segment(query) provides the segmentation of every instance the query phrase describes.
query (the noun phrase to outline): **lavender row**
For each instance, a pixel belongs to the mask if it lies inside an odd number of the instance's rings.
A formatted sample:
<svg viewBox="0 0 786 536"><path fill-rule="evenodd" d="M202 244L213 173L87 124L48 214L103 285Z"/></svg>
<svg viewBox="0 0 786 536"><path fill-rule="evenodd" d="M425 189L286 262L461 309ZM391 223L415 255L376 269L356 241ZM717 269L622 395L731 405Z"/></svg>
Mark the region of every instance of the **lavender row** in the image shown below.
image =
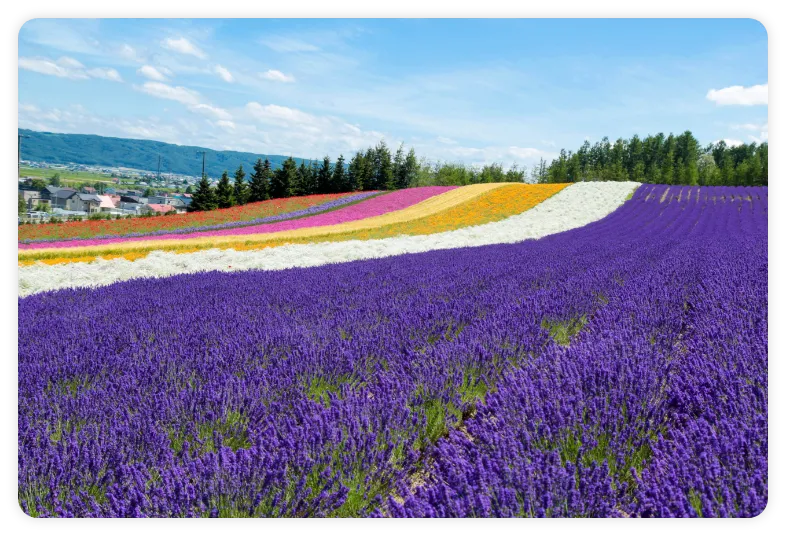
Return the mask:
<svg viewBox="0 0 786 536"><path fill-rule="evenodd" d="M171 516L562 515L755 515L767 503L766 189L707 188L666 192L664 188L643 186L622 209L594 225L548 238L519 244L460 249L308 269L273 272L216 273L127 282L96 290L63 290L19 300L19 500L26 513L47 516Z"/></svg>
<svg viewBox="0 0 786 536"><path fill-rule="evenodd" d="M758 515L767 505L767 246L766 191L742 189L679 189L668 193L665 187L642 187L626 207L593 228L573 233L597 245L612 237L619 262L607 266L619 283L603 296L604 305L568 347L553 347L506 377L466 427L438 443L426 484L411 491L405 501L389 500L389 510L396 516L644 516L677 517Z"/></svg>
<svg viewBox="0 0 786 536"><path fill-rule="evenodd" d="M342 197L325 203L315 205L296 211L242 221L234 221L217 224L135 233L129 233L121 235L100 235L89 238L92 240L99 239L149 237L174 234L186 234L200 232L244 227L305 217L322 213L367 199L380 193L376 191L370 191ZM51 242L63 242L77 240L84 240L84 238L75 237L73 238L48 238L32 240L23 240L19 242L25 244Z"/></svg>

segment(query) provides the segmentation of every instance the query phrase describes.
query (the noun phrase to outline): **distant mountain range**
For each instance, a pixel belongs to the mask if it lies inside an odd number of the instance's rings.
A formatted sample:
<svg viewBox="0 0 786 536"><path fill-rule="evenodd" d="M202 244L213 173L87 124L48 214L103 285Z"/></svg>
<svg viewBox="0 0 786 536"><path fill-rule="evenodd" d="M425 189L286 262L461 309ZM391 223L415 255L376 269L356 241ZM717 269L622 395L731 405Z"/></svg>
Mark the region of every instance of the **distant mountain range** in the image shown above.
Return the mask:
<svg viewBox="0 0 786 536"><path fill-rule="evenodd" d="M202 171L202 151L206 151L206 172L211 177L218 177L225 169L231 174L242 164L248 174L258 158L268 158L275 169L288 157L280 155L267 155L233 151L217 151L212 149L193 146L182 146L156 141L106 137L91 135L50 133L19 129L19 134L30 137L22 140L22 160L64 164L71 163L98 166L134 168L140 170L157 171L159 154L161 158L161 173L173 173L200 176ZM299 164L302 159L296 158Z"/></svg>

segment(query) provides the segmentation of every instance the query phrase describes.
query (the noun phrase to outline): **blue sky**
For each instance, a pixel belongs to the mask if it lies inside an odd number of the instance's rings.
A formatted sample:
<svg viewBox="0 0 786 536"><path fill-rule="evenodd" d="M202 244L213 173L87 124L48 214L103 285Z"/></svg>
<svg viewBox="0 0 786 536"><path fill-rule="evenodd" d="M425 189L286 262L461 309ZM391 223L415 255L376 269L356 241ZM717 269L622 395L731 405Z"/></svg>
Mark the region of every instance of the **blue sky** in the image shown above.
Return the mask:
<svg viewBox="0 0 786 536"><path fill-rule="evenodd" d="M150 139L207 147L309 157L349 155L384 138L391 147L402 143L432 160L530 165L541 157L550 159L563 147L575 150L583 141L692 130L702 143L725 139L733 143L767 140L767 34L762 24L748 19L686 20L305 20L182 20L80 20L36 19L24 24L19 35L19 126L36 130Z"/></svg>

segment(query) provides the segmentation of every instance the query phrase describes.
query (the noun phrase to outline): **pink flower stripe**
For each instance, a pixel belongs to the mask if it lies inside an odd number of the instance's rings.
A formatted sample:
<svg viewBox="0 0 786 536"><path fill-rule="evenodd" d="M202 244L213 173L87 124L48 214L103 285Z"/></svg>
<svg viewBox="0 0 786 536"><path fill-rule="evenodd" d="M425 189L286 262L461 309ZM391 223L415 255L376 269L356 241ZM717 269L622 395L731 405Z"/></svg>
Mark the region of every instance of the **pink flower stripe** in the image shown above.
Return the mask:
<svg viewBox="0 0 786 536"><path fill-rule="evenodd" d="M234 236L294 230L303 228L325 226L355 221L404 209L432 197L456 188L456 186L432 186L412 188L386 193L334 211L293 220L229 229L182 234L166 234L154 236L155 240L175 239L180 240L192 238L219 236ZM24 249L36 249L36 247L57 248L79 247L146 240L152 240L148 237L135 237L75 240L27 245Z"/></svg>

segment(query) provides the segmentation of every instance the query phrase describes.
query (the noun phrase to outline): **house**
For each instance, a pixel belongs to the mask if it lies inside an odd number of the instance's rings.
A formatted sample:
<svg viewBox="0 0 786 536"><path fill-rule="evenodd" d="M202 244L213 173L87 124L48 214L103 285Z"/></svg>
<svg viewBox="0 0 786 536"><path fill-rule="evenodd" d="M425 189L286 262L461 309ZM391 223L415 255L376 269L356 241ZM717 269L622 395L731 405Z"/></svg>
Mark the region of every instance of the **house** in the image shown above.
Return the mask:
<svg viewBox="0 0 786 536"><path fill-rule="evenodd" d="M116 210L116 206L110 196L102 195L97 195L100 201L99 207L99 211L103 212L107 212L114 213Z"/></svg>
<svg viewBox="0 0 786 536"><path fill-rule="evenodd" d="M152 204L170 204L170 201L174 198L163 195L155 195L148 198L148 202Z"/></svg>
<svg viewBox="0 0 786 536"><path fill-rule="evenodd" d="M96 194L76 193L72 200L71 210L80 211L89 213L100 212L101 199Z"/></svg>
<svg viewBox="0 0 786 536"><path fill-rule="evenodd" d="M143 197L136 195L120 195L120 201L127 203L133 203L146 204L149 202L148 198Z"/></svg>
<svg viewBox="0 0 786 536"><path fill-rule="evenodd" d="M106 196L110 198L114 206L117 207L119 206L121 200L121 196L112 194L105 194Z"/></svg>
<svg viewBox="0 0 786 536"><path fill-rule="evenodd" d="M176 196L175 197L165 196L152 196L148 199L148 203L155 204L169 205L173 207L180 212L185 211L187 205L184 200Z"/></svg>
<svg viewBox="0 0 786 536"><path fill-rule="evenodd" d="M18 190L19 195L24 201L29 210L35 207L39 203L45 204L49 201L44 202L42 195L43 191L33 187L20 184Z"/></svg>
<svg viewBox="0 0 786 536"><path fill-rule="evenodd" d="M144 205L143 203L128 202L120 201L119 208L127 214L133 214L137 215L141 214L141 211Z"/></svg>
<svg viewBox="0 0 786 536"><path fill-rule="evenodd" d="M50 199L58 190L65 189L60 187L49 185L47 186L46 186L44 190L50 195Z"/></svg>
<svg viewBox="0 0 786 536"><path fill-rule="evenodd" d="M50 193L52 208L56 208L69 211L77 210L74 208L78 194L75 189L67 188L57 188L54 193ZM46 189L54 188L50 186Z"/></svg>
<svg viewBox="0 0 786 536"><path fill-rule="evenodd" d="M173 206L164 204L151 204L149 203L142 206L141 211L142 214L147 214L162 215L176 210Z"/></svg>
<svg viewBox="0 0 786 536"><path fill-rule="evenodd" d="M91 194L95 194L97 193L95 188L89 186L85 186L83 187L82 188L82 192L85 193Z"/></svg>

